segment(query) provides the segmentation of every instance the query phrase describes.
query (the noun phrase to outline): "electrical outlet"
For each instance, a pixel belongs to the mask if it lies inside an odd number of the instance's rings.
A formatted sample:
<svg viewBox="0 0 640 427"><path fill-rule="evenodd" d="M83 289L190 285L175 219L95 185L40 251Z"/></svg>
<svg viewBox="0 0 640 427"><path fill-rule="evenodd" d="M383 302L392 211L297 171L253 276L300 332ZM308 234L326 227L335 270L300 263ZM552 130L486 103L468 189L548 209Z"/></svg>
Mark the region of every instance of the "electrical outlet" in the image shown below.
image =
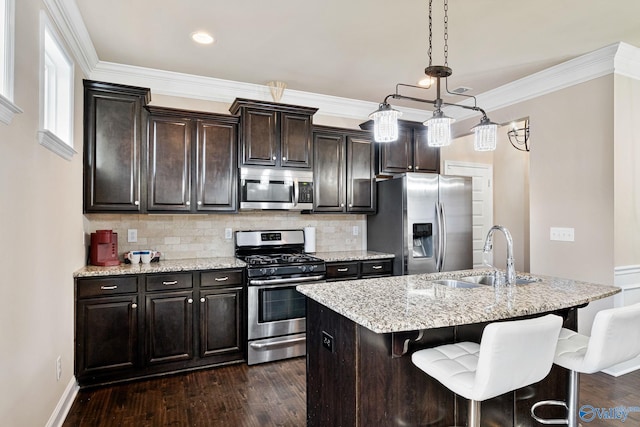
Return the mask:
<svg viewBox="0 0 640 427"><path fill-rule="evenodd" d="M61 377L62 373L62 369L61 356L58 356L56 360L56 380L59 381Z"/></svg>
<svg viewBox="0 0 640 427"><path fill-rule="evenodd" d="M359 234L359 227L357 226L353 226L352 231L353 236L358 236Z"/></svg>
<svg viewBox="0 0 640 427"><path fill-rule="evenodd" d="M137 242L137 229L128 229L127 231L128 237L127 235L127 240L129 243L136 242Z"/></svg>
<svg viewBox="0 0 640 427"><path fill-rule="evenodd" d="M231 240L232 238L232 228L225 228L225 233L224 235L226 240Z"/></svg>
<svg viewBox="0 0 640 427"><path fill-rule="evenodd" d="M574 228L570 228L550 227L550 240L555 241L562 241L573 242L575 237L574 232Z"/></svg>

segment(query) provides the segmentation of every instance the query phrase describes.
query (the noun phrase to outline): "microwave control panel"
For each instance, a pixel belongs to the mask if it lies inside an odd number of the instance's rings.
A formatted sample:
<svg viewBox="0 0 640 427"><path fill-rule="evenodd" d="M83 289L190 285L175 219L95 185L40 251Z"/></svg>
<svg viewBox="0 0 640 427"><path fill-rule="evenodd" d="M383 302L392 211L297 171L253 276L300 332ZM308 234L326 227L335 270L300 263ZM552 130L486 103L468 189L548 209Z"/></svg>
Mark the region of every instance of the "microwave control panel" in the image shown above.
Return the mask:
<svg viewBox="0 0 640 427"><path fill-rule="evenodd" d="M313 183L309 182L299 181L299 188L298 203L313 203Z"/></svg>

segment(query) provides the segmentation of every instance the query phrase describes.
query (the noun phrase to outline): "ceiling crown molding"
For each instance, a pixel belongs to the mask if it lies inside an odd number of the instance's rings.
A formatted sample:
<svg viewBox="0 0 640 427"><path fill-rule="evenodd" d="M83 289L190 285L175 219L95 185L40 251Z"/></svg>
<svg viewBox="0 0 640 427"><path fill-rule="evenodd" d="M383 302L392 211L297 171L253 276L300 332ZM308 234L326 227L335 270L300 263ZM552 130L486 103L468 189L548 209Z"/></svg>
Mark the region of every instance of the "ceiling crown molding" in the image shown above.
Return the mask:
<svg viewBox="0 0 640 427"><path fill-rule="evenodd" d="M152 93L213 101L231 104L236 97L263 100L272 100L268 86L172 72L128 65L99 61L95 50L74 0L44 0L63 36L74 52L85 75L92 79L145 87L149 87ZM476 96L477 102L488 112L499 109L606 75L616 73L640 80L640 49L625 43L619 42L570 60ZM378 103L286 89L281 102L318 108L318 114L361 119L366 119L370 113L378 108ZM403 114L405 120L422 121L430 117L430 110L397 107ZM447 114L459 121L478 114L465 109L447 108ZM473 105L473 100L465 100L461 105Z"/></svg>
<svg viewBox="0 0 640 427"><path fill-rule="evenodd" d="M83 21L75 0L43 0L50 17L68 46L82 71L87 78L98 62L98 56L85 25Z"/></svg>

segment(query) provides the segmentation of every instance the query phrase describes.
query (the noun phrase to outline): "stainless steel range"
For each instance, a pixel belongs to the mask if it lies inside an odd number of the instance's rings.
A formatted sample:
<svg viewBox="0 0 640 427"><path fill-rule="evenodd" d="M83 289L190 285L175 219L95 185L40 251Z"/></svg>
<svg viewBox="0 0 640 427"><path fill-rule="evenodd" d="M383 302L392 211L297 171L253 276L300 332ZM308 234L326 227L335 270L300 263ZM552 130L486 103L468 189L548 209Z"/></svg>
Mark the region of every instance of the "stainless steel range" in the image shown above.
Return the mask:
<svg viewBox="0 0 640 427"><path fill-rule="evenodd" d="M247 360L249 365L306 355L306 304L305 297L294 289L297 285L312 282L316 283L324 280L326 270L324 261L304 253L304 230L269 230L267 231L236 231L236 256L247 263L248 293L247 301L248 323L248 337Z"/></svg>

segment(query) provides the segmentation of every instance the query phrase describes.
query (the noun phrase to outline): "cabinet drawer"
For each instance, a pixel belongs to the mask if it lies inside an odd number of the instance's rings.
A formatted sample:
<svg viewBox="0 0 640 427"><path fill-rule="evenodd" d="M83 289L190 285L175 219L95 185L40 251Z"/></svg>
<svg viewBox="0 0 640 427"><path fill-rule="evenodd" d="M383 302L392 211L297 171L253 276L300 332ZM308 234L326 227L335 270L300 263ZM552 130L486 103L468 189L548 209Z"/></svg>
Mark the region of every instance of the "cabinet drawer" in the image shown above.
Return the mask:
<svg viewBox="0 0 640 427"><path fill-rule="evenodd" d="M192 288L192 273L180 273L178 274L171 274L149 275L146 278L146 291L164 291L177 289Z"/></svg>
<svg viewBox="0 0 640 427"><path fill-rule="evenodd" d="M385 275L391 275L392 271L392 264L391 260L387 259L381 260L362 261L361 266L362 270L361 273L362 277L374 276Z"/></svg>
<svg viewBox="0 0 640 427"><path fill-rule="evenodd" d="M202 287L215 286L222 286L243 284L243 277L242 270L217 270L215 271L210 271L201 273L201 283L200 281Z"/></svg>
<svg viewBox="0 0 640 427"><path fill-rule="evenodd" d="M330 280L333 279L343 279L358 278L358 261L354 262L332 263L326 263L326 278Z"/></svg>
<svg viewBox="0 0 640 427"><path fill-rule="evenodd" d="M77 279L77 298L85 298L130 293L134 293L138 291L138 276L130 276L128 277L111 277L84 279Z"/></svg>

